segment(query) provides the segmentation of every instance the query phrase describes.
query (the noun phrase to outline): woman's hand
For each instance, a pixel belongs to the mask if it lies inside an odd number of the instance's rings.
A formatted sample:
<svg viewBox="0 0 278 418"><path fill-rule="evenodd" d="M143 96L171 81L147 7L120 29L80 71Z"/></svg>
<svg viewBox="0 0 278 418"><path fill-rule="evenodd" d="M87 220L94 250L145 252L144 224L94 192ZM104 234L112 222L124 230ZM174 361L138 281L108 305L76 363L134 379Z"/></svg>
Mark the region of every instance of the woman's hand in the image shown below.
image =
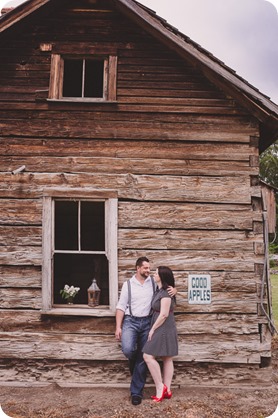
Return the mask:
<svg viewBox="0 0 278 418"><path fill-rule="evenodd" d="M152 328L149 332L148 339L148 341L151 341L152 337L154 333L154 331Z"/></svg>

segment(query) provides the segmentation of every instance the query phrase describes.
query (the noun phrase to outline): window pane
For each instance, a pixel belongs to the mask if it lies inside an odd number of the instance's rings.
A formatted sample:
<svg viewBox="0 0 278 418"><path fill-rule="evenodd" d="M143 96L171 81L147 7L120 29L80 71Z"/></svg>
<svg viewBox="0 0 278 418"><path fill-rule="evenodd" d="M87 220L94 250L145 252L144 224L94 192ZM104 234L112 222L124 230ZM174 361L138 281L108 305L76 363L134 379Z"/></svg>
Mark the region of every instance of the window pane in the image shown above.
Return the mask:
<svg viewBox="0 0 278 418"><path fill-rule="evenodd" d="M68 201L55 201L55 250L78 250L78 202Z"/></svg>
<svg viewBox="0 0 278 418"><path fill-rule="evenodd" d="M63 97L82 97L82 88L83 66L83 60L76 60L64 59L64 70L63 93Z"/></svg>
<svg viewBox="0 0 278 418"><path fill-rule="evenodd" d="M88 299L87 290L92 282L93 278L95 278L101 291L100 296L100 305L109 305L109 284L108 261L105 255L71 254L54 254L54 303L57 304L65 303L60 294L60 290L63 289L65 284L76 287L80 287L80 290L74 300L74 304L88 304Z"/></svg>
<svg viewBox="0 0 278 418"><path fill-rule="evenodd" d="M103 98L103 80L104 64L104 60L86 60L85 69L85 76L84 93L84 97L88 97Z"/></svg>
<svg viewBox="0 0 278 418"><path fill-rule="evenodd" d="M101 251L105 251L105 206L104 202L90 202L82 201L81 204L81 250Z"/></svg>

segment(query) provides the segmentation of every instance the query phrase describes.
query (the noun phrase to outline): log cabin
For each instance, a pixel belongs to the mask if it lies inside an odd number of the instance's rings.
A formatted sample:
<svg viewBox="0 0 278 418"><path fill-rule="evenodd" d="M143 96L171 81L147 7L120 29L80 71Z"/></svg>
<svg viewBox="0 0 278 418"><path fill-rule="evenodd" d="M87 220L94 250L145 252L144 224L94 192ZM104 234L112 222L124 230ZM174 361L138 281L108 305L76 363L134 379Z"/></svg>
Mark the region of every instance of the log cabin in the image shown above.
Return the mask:
<svg viewBox="0 0 278 418"><path fill-rule="evenodd" d="M259 154L278 139L278 106L219 60L148 8L133 0L28 0L0 18L0 266L0 384L44 385L50 383L78 385L126 385L129 380L129 371L119 343L114 338L116 305L122 283L133 275L136 259L144 254L149 258L153 269L162 264L173 268L178 289L176 315L179 338L179 354L175 361L174 384L179 385L269 385L271 373L271 343L273 328L267 249L268 226L274 224L273 195L259 179ZM87 290L95 277L101 292L98 306L89 306ZM72 304L66 304L60 293L66 284L81 288Z"/></svg>

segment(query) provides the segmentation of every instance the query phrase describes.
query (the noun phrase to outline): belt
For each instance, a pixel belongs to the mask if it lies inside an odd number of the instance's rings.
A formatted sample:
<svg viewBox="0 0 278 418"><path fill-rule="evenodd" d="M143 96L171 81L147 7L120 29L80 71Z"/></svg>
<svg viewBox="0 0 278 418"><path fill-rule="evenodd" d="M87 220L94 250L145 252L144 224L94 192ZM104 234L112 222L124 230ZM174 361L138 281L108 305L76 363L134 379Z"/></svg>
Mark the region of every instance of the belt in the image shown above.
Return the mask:
<svg viewBox="0 0 278 418"><path fill-rule="evenodd" d="M125 316L129 316L136 319L142 319L149 318L152 316L150 315L139 317L132 315L127 315Z"/></svg>

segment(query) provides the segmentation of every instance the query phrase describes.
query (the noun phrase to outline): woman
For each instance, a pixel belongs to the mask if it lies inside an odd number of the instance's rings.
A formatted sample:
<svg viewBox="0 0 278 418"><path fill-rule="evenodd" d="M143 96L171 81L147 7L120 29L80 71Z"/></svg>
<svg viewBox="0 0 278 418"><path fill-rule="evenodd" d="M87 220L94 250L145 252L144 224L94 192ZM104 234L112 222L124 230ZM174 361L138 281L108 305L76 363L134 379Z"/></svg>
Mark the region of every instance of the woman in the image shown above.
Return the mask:
<svg viewBox="0 0 278 418"><path fill-rule="evenodd" d="M173 273L171 269L164 266L159 266L154 275L154 279L158 288L152 299L152 307L153 313L151 325L147 341L143 348L144 358L156 386L156 395L151 398L156 402L160 402L165 398L170 399L172 395L171 388L171 384L174 370L173 363L173 356L178 355L178 344L177 333L173 310L175 299L170 297L167 291L168 286L175 286L175 282ZM163 361L163 381L161 373L160 366L155 357L160 356Z"/></svg>

